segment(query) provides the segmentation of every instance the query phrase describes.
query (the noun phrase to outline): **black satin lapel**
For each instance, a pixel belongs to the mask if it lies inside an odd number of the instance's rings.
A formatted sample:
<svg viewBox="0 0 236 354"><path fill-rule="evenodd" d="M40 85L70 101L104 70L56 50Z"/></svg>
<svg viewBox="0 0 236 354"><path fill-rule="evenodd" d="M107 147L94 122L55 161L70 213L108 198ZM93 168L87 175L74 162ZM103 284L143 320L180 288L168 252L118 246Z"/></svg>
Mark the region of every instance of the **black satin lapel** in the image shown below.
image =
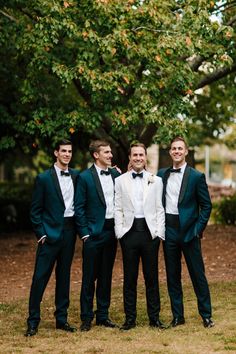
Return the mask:
<svg viewBox="0 0 236 354"><path fill-rule="evenodd" d="M166 207L166 193L167 183L170 173L170 168L169 168L164 172L163 179L163 195L162 200L164 208Z"/></svg>
<svg viewBox="0 0 236 354"><path fill-rule="evenodd" d="M71 175L72 181L75 189L76 181L76 177L77 177L75 173L74 174L73 170L69 169L69 171Z"/></svg>
<svg viewBox="0 0 236 354"><path fill-rule="evenodd" d="M51 170L51 175L54 182L55 187L59 197L62 201L64 205L64 201L60 186L58 178L54 167L52 167Z"/></svg>
<svg viewBox="0 0 236 354"><path fill-rule="evenodd" d="M95 184L99 197L104 205L105 207L106 205L105 198L103 192L99 177L96 169L94 165L90 168L91 170L91 171Z"/></svg>
<svg viewBox="0 0 236 354"><path fill-rule="evenodd" d="M181 186L179 197L178 203L179 205L182 201L186 190L187 185L190 172L191 171L190 166L187 165L185 169L185 170Z"/></svg>

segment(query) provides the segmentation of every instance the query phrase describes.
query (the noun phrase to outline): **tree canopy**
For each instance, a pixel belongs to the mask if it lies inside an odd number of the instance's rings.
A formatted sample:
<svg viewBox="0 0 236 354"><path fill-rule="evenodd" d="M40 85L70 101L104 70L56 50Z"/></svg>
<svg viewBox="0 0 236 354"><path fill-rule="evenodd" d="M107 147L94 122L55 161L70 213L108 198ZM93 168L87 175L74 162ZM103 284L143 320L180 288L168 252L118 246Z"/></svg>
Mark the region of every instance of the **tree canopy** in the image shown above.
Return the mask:
<svg viewBox="0 0 236 354"><path fill-rule="evenodd" d="M167 142L173 134L186 133L193 139L193 143L216 137L223 131L235 115L235 89L236 51L235 44L236 2L232 0L221 3L205 0L129 0L125 1L117 0L8 0L7 2L0 0L0 53L1 57L0 78L1 83L0 104L0 152L20 147L27 154L44 148L61 136L70 136L80 149L87 149L89 138L108 138L118 150L121 163L126 161L127 148L131 140L137 139L148 145L155 141ZM195 90L203 88L200 94ZM217 20L212 20L213 14Z"/></svg>

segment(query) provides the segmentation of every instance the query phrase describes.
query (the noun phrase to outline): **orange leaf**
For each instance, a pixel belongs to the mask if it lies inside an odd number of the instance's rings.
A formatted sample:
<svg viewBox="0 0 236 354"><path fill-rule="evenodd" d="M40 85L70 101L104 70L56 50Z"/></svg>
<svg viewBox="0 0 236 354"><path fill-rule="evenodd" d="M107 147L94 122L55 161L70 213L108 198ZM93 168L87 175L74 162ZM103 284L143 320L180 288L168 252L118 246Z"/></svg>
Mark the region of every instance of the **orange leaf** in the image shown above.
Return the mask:
<svg viewBox="0 0 236 354"><path fill-rule="evenodd" d="M190 89L189 89L185 91L185 94L188 95L193 95L193 91Z"/></svg>
<svg viewBox="0 0 236 354"><path fill-rule="evenodd" d="M123 88L122 87L118 87L118 89L117 89L121 94L125 94L125 92Z"/></svg>
<svg viewBox="0 0 236 354"><path fill-rule="evenodd" d="M113 57L116 53L116 48L112 48L112 50L111 50Z"/></svg>
<svg viewBox="0 0 236 354"><path fill-rule="evenodd" d="M171 49L167 49L166 52L167 55L171 55L172 52Z"/></svg>
<svg viewBox="0 0 236 354"><path fill-rule="evenodd" d="M69 130L70 133L73 134L74 134L75 130L72 126Z"/></svg>
<svg viewBox="0 0 236 354"><path fill-rule="evenodd" d="M126 83L129 84L130 83L129 79L125 76L123 78Z"/></svg>
<svg viewBox="0 0 236 354"><path fill-rule="evenodd" d="M124 126L125 124L126 126L127 122L125 115L122 115L120 118L121 121Z"/></svg>
<svg viewBox="0 0 236 354"><path fill-rule="evenodd" d="M192 42L190 37L186 37L185 41L186 41L187 46L189 46L193 43Z"/></svg>
<svg viewBox="0 0 236 354"><path fill-rule="evenodd" d="M157 55L156 54L155 59L157 62L161 62L161 58L160 55Z"/></svg>
<svg viewBox="0 0 236 354"><path fill-rule="evenodd" d="M65 0L63 4L65 8L69 7L71 5L66 1Z"/></svg>

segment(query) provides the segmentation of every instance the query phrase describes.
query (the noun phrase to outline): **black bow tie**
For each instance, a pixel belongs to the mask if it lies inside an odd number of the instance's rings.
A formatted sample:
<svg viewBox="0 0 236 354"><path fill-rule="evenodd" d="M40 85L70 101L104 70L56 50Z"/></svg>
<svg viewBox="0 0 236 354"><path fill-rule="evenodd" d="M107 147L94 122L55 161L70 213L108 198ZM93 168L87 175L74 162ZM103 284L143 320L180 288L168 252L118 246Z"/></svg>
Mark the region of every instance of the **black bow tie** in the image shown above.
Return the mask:
<svg viewBox="0 0 236 354"><path fill-rule="evenodd" d="M175 173L180 173L181 172L181 168L176 168L178 169L171 168L170 170L171 174L172 172Z"/></svg>
<svg viewBox="0 0 236 354"><path fill-rule="evenodd" d="M101 170L100 173L102 175L110 175L111 174L110 170L105 171L107 170Z"/></svg>
<svg viewBox="0 0 236 354"><path fill-rule="evenodd" d="M132 176L134 179L137 177L143 178L143 172L141 173L134 173L133 171Z"/></svg>
<svg viewBox="0 0 236 354"><path fill-rule="evenodd" d="M70 176L70 173L69 172L61 171L61 176Z"/></svg>

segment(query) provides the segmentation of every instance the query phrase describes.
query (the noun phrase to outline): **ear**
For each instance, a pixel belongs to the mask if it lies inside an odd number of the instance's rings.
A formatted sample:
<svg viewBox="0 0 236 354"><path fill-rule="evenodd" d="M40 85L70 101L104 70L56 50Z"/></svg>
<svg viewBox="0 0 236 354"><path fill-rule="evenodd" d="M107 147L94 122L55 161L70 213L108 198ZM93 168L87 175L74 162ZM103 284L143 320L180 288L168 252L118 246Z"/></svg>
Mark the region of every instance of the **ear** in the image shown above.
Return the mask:
<svg viewBox="0 0 236 354"><path fill-rule="evenodd" d="M58 151L56 150L54 150L54 155L57 159L58 155Z"/></svg>
<svg viewBox="0 0 236 354"><path fill-rule="evenodd" d="M99 153L98 152L94 152L93 155L95 160L97 160L99 157Z"/></svg>
<svg viewBox="0 0 236 354"><path fill-rule="evenodd" d="M185 151L185 156L189 155L188 154L188 150Z"/></svg>

